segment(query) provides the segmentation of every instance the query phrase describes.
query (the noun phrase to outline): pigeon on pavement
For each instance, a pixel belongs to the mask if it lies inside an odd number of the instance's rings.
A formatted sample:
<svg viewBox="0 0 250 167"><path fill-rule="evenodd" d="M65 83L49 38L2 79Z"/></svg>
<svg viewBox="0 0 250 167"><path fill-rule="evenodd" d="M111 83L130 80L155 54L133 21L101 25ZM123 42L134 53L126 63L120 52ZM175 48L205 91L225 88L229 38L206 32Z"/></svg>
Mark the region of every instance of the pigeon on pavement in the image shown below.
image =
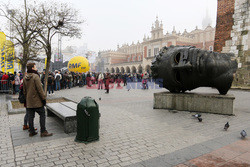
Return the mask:
<svg viewBox="0 0 250 167"><path fill-rule="evenodd" d="M227 131L230 125L229 126L229 122L227 122L224 127L224 131L225 129Z"/></svg>
<svg viewBox="0 0 250 167"><path fill-rule="evenodd" d="M202 118L200 117L198 117L199 122L202 122Z"/></svg>
<svg viewBox="0 0 250 167"><path fill-rule="evenodd" d="M101 100L101 97L98 99Z"/></svg>
<svg viewBox="0 0 250 167"><path fill-rule="evenodd" d="M244 138L248 135L247 134L245 130L242 130L240 134L241 134L242 138Z"/></svg>
<svg viewBox="0 0 250 167"><path fill-rule="evenodd" d="M191 115L194 117L197 118L201 117L201 114L200 114Z"/></svg>

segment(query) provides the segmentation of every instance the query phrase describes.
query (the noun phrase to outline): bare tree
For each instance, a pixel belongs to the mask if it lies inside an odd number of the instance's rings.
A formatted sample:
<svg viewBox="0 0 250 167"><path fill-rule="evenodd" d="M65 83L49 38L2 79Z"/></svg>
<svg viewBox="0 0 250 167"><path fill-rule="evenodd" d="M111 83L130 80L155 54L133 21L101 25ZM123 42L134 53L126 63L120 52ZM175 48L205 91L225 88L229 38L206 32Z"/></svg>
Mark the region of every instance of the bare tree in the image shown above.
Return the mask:
<svg viewBox="0 0 250 167"><path fill-rule="evenodd" d="M31 18L32 12L31 7L27 7L26 2L26 0L24 0L24 6L25 7L21 8L25 10L15 9L9 10L7 5L5 5L5 10L4 8L0 8L1 13L0 16L4 17L10 22L13 33L13 36L7 36L12 38L15 42L15 46L20 45L22 46L22 57L16 57L16 58L22 66L22 72L25 73L26 67L27 62L31 60L36 61L38 61L37 54L39 50L42 46L35 40L37 35L37 22L33 21L35 20Z"/></svg>
<svg viewBox="0 0 250 167"><path fill-rule="evenodd" d="M34 20L38 23L35 24L38 25L38 30L37 32L39 36L40 37L35 39L41 43L44 49L47 56L46 70L45 73L44 89L47 93L47 81L50 64L52 52L52 40L55 35L55 34L59 33L63 36L76 37L80 37L81 35L81 31L79 25L84 22L82 20L78 18L78 11L74 9L67 4L63 3L57 3L49 1L50 2L46 2L39 4L35 5L37 6L33 9L34 16Z"/></svg>

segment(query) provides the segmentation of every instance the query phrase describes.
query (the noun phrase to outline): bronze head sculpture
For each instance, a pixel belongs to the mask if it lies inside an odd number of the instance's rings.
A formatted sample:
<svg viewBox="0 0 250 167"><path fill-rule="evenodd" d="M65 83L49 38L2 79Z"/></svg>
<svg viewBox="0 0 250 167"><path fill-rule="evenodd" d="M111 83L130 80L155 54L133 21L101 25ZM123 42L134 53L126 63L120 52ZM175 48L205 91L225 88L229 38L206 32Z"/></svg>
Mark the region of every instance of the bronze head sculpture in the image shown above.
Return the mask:
<svg viewBox="0 0 250 167"><path fill-rule="evenodd" d="M151 70L153 78L163 87L167 89L173 93L185 92L187 90L192 90L199 87L213 87L217 89L221 95L225 95L230 88L233 80L233 76L237 69L237 64L236 60L232 61L231 59L234 55L230 53L220 53L209 51L199 49L192 46L171 46L169 47L163 47L160 51L158 55L157 54L152 62Z"/></svg>

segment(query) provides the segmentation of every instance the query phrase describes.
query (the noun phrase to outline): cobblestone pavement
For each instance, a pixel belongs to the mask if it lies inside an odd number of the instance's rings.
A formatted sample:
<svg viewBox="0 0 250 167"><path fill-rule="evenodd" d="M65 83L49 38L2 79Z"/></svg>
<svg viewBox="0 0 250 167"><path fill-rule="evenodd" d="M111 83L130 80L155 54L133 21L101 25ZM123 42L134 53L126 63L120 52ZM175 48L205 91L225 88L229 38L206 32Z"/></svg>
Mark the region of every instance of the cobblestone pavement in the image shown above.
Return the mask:
<svg viewBox="0 0 250 167"><path fill-rule="evenodd" d="M85 96L89 96L95 98L98 104L101 115L100 122L100 140L89 144L78 143L74 142L75 133L68 135L63 133L62 126L57 122L56 118L48 118L46 123L49 131L55 133L53 137L44 139L37 136L29 139L27 132L22 131L22 127L24 114L7 115L4 96L1 96L1 105L0 130L1 134L0 141L0 166L8 165L13 166L96 166L174 166L192 159L239 140L239 133L242 129L246 129L250 132L250 92L240 91L230 91L229 94L235 95L235 116L230 116L202 113L203 123L199 122L191 116L194 113L179 111L157 110L153 110L153 93L167 90L161 89L152 89L148 90L134 89L111 89L109 94L105 94L103 90L80 88L73 88L60 91L56 91L54 95L49 97L66 97L78 102ZM190 157L170 159L167 163L161 164L162 161L156 160L160 157L172 157L175 155L190 155ZM208 88L201 88L194 91L197 92L206 92L217 93L216 90ZM228 131L223 131L223 126L228 120L231 126ZM36 127L39 127L38 114L35 119Z"/></svg>

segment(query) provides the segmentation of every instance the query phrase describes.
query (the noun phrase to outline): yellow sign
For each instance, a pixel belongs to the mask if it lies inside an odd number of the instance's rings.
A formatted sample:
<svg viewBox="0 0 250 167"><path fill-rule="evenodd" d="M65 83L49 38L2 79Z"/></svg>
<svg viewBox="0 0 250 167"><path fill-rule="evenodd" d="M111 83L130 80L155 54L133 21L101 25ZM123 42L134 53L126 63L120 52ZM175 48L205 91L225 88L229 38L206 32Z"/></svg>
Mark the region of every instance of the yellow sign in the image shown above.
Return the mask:
<svg viewBox="0 0 250 167"><path fill-rule="evenodd" d="M88 60L84 57L80 56L78 56L71 58L72 59L68 62L68 66L67 67L69 71L74 72L85 73L89 71L90 67Z"/></svg>
<svg viewBox="0 0 250 167"><path fill-rule="evenodd" d="M1 56L0 54L1 58L1 71L5 72L5 45L4 47L6 39L6 35L2 32L0 32L0 52Z"/></svg>
<svg viewBox="0 0 250 167"><path fill-rule="evenodd" d="M6 52L6 62L7 60L6 68L6 72L8 72L14 74L14 45L11 41L7 40L5 44Z"/></svg>
<svg viewBox="0 0 250 167"><path fill-rule="evenodd" d="M0 46L2 47L5 43L6 39L6 35L2 32L0 32Z"/></svg>
<svg viewBox="0 0 250 167"><path fill-rule="evenodd" d="M44 69L46 69L47 63L47 58L45 58L45 65Z"/></svg>

